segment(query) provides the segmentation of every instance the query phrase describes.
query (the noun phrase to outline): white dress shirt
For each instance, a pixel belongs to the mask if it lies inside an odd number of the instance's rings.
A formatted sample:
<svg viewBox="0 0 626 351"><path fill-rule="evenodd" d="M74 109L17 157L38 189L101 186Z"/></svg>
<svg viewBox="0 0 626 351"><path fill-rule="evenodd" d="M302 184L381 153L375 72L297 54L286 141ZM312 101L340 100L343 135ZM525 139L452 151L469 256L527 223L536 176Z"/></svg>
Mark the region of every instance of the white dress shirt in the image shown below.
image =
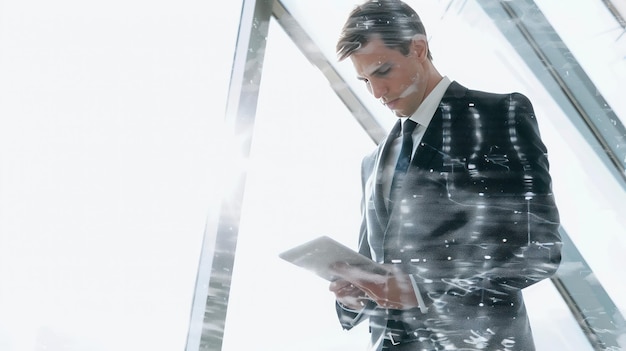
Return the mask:
<svg viewBox="0 0 626 351"><path fill-rule="evenodd" d="M412 133L413 145L413 155L442 99L451 82L446 75L442 79L429 94L419 106L417 110L409 117L399 117L402 123L408 118L419 124ZM383 176L383 189L385 196L385 201L388 206L389 202L389 196L396 163L400 152L402 141L402 132L398 137L392 141L387 157L384 161Z"/></svg>

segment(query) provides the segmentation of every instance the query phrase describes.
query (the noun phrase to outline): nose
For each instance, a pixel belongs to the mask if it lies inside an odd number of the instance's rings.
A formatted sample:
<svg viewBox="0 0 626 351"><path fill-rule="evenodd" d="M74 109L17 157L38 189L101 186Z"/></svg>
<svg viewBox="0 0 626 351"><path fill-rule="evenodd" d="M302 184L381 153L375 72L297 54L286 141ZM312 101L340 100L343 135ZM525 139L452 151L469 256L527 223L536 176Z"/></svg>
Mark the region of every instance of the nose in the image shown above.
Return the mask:
<svg viewBox="0 0 626 351"><path fill-rule="evenodd" d="M369 80L369 90L372 95L377 99L380 99L386 95L388 91L386 85L381 82Z"/></svg>

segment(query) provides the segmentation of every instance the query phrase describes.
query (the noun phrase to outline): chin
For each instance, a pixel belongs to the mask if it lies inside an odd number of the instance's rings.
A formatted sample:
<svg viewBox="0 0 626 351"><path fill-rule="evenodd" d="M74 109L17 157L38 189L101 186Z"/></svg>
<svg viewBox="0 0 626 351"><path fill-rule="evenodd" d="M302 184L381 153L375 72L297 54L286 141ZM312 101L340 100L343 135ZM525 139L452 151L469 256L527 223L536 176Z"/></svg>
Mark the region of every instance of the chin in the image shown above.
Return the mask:
<svg viewBox="0 0 626 351"><path fill-rule="evenodd" d="M407 117L410 115L408 115L402 111L394 110L393 113L398 117Z"/></svg>

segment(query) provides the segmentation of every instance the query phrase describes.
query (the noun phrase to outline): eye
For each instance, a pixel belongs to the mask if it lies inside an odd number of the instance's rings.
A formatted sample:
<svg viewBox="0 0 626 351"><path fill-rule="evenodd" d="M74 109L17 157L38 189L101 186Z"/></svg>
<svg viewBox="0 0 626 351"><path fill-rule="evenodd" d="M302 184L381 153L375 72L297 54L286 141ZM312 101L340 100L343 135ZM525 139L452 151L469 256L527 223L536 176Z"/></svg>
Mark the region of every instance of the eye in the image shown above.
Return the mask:
<svg viewBox="0 0 626 351"><path fill-rule="evenodd" d="M390 73L392 69L392 65L387 63L388 64L385 64L380 67L374 72L376 76L382 77L385 76Z"/></svg>
<svg viewBox="0 0 626 351"><path fill-rule="evenodd" d="M391 67L385 67L383 68L382 68L378 71L375 73L380 76L384 76L388 74L391 70Z"/></svg>

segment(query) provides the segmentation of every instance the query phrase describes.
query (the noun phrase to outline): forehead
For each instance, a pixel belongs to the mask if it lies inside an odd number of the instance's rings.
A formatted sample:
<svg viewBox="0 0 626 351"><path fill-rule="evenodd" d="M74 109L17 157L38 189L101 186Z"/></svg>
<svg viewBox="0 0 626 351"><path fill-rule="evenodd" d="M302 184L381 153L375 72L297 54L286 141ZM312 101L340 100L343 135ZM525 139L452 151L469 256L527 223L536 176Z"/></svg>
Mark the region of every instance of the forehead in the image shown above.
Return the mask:
<svg viewBox="0 0 626 351"><path fill-rule="evenodd" d="M371 36L368 41L353 53L352 55L357 55L361 56L366 55L371 55L384 54L388 51L396 51L391 49L385 45L384 41L379 37L381 36L376 34Z"/></svg>
<svg viewBox="0 0 626 351"><path fill-rule="evenodd" d="M397 50L387 47L379 37L373 37L363 46L354 52L350 57L355 68L358 74L362 75L366 75L370 74L381 66L391 61L396 61L402 57L402 53Z"/></svg>

